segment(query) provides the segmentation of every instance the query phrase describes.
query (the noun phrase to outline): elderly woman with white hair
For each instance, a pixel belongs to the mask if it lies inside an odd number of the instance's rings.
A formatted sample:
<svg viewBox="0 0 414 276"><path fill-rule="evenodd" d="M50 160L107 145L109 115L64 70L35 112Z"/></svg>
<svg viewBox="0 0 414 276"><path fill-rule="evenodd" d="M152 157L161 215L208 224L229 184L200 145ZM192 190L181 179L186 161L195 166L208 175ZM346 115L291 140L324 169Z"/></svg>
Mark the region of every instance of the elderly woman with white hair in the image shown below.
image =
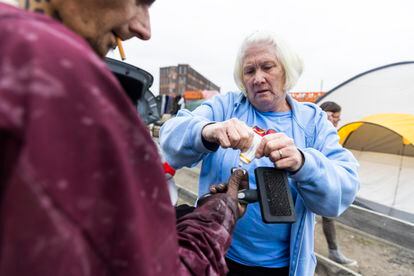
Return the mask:
<svg viewBox="0 0 414 276"><path fill-rule="evenodd" d="M254 169L258 167L275 167L286 170L288 174L289 185L295 205L296 223L266 224L262 221L259 204L249 204L245 216L239 220L234 231L232 244L227 254L227 263L230 271L228 275L313 275L316 263L314 252L314 232L315 214L331 217L340 215L353 201L359 187L357 171L358 165L352 154L341 146L335 128L328 122L325 112L312 103L299 103L286 94L296 83L302 72L302 61L290 48L274 35L263 32L255 32L246 38L242 44L235 64L234 75L235 80L242 92L223 94L205 102L192 112L185 110L180 110L176 117L166 122L161 130L160 141L168 162L175 168L194 165L202 161L199 189L199 196L207 193L212 184L224 182L230 175L231 168L239 165L239 153L249 148L253 140L252 129L259 130L264 135L255 153L255 159L244 167L249 171L250 188L256 188Z"/></svg>

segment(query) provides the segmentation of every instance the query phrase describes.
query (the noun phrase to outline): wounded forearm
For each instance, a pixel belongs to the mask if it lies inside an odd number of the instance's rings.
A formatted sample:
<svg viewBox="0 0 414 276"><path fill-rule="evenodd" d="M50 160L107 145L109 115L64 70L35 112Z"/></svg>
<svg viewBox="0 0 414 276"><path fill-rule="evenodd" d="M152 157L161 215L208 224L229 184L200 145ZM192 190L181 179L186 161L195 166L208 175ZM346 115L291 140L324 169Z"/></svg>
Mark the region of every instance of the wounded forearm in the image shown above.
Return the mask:
<svg viewBox="0 0 414 276"><path fill-rule="evenodd" d="M220 194L213 197L193 212L181 218L177 223L178 240L179 244L180 271L179 275L225 275L227 271L227 267L224 258L226 251L230 244L232 231L236 220L235 216L237 208L236 202L230 198L225 194Z"/></svg>

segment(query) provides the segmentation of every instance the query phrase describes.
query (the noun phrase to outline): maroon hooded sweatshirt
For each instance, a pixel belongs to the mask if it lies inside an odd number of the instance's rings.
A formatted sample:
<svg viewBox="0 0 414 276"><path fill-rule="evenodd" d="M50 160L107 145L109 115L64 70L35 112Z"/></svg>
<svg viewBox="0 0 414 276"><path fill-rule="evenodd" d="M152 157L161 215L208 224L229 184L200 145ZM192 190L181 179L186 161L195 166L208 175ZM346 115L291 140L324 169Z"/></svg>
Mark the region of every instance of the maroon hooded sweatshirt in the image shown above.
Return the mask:
<svg viewBox="0 0 414 276"><path fill-rule="evenodd" d="M84 40L53 19L0 4L0 259L0 275L60 276L65 275L81 276L86 275L212 275L225 273L224 253L230 242L230 233L233 227L236 204L224 194L215 197L176 224L174 210L170 202L164 175L157 151L145 127L117 81Z"/></svg>

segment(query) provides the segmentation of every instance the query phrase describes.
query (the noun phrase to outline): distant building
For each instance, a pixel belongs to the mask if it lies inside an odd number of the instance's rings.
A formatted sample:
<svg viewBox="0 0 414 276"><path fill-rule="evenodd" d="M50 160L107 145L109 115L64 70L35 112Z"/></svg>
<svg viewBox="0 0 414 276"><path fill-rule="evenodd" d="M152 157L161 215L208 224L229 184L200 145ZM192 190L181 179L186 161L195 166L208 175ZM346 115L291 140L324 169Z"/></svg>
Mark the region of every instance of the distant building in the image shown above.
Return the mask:
<svg viewBox="0 0 414 276"><path fill-rule="evenodd" d="M325 94L325 92L290 92L289 94L295 99L300 102L310 102L315 103L317 99Z"/></svg>
<svg viewBox="0 0 414 276"><path fill-rule="evenodd" d="M183 95L185 91L210 90L215 90L220 92L220 87L210 81L195 70L191 66L187 64L179 64L178 66L174 66L164 67L160 68L160 76L159 95L168 95L172 96Z"/></svg>

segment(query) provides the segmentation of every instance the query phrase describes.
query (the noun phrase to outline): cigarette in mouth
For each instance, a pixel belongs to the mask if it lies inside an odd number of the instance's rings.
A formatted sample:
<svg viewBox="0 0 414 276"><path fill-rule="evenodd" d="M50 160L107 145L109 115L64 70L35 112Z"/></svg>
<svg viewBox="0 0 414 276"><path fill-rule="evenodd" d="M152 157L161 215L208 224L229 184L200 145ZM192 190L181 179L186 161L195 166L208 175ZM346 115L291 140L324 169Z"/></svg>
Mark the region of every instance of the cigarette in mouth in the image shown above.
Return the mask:
<svg viewBox="0 0 414 276"><path fill-rule="evenodd" d="M125 60L126 58L123 46L122 44L122 40L118 37L116 37L117 46L122 60Z"/></svg>

